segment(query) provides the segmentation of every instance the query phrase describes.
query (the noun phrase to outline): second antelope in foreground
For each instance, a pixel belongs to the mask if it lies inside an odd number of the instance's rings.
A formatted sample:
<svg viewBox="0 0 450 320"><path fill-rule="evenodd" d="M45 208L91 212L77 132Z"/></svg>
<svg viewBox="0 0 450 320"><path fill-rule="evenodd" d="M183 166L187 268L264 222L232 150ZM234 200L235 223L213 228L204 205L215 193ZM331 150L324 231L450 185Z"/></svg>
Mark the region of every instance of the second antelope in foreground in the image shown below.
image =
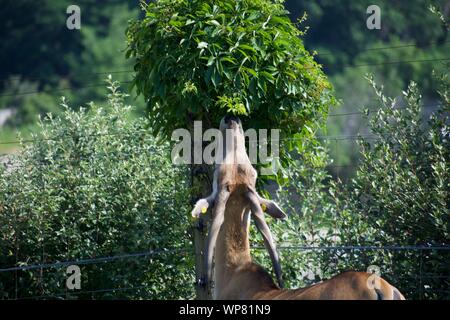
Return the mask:
<svg viewBox="0 0 450 320"><path fill-rule="evenodd" d="M221 120L220 127L223 138L219 144L219 148L214 175L213 192L209 197L198 201L191 214L196 217L212 206L213 217L208 236L205 251L205 267L206 273L203 280L204 285L210 286L212 281L213 256L215 257L214 298L219 299L376 299L389 300L404 299L403 295L397 289L381 278L377 278L374 285L370 285L370 277L374 275L364 272L346 272L312 286L293 290L283 289L280 263L275 244L269 228L265 220L264 212L275 218L282 219L287 215L273 202L260 197L255 188L257 173L248 159L245 147L245 137L240 120L232 116L226 116ZM252 261L250 253L249 238L249 230L250 216L254 221L257 228L263 237L265 245L270 255L277 280L277 285L267 271Z"/></svg>

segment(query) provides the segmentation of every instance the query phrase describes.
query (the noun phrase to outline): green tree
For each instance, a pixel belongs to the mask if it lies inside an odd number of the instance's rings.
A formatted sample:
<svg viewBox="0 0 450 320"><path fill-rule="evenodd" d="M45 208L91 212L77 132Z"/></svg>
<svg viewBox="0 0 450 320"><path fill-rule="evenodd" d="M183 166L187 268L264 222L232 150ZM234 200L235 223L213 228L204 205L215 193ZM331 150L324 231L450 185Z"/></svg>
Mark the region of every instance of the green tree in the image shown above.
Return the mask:
<svg viewBox="0 0 450 320"><path fill-rule="evenodd" d="M68 73L70 57L76 57L82 49L79 33L68 30L66 26L66 11L69 1L56 1L45 0L40 2L25 0L7 0L2 3L2 9L0 15L0 36L2 40L2 49L0 53L0 66L2 81L10 75L20 76L29 81L39 78L41 86L45 84L56 85L59 81L59 77ZM4 89L4 82L0 82L0 89Z"/></svg>
<svg viewBox="0 0 450 320"><path fill-rule="evenodd" d="M192 129L194 120L201 120L204 128L217 127L221 118L228 113L240 116L245 128L265 129L280 128L282 137L291 138L280 150L281 164L286 167L291 160L288 151L295 149L305 153L307 144L314 140L314 134L323 122L330 106L334 101L330 85L320 67L304 47L301 38L304 34L290 21L282 1L258 0L222 0L213 2L204 0L159 0L143 5L145 15L143 19L131 22L127 30L128 44L127 56L135 59L135 76L132 86L146 98L152 132L165 140L170 140L173 130L180 128ZM201 276L202 259L201 254L205 237L203 217L198 223L194 233L197 255L197 277ZM193 200L208 192L208 179L193 176ZM192 167L191 173L204 172L211 177L210 172ZM198 297L205 298L205 291L199 288L197 292ZM283 173L279 170L277 177L282 179Z"/></svg>
<svg viewBox="0 0 450 320"><path fill-rule="evenodd" d="M338 113L351 113L353 115L330 117L327 128L329 135L354 135L366 132L369 126L366 120L356 113L363 107L376 108L372 88L363 78L366 73L372 73L383 82L385 94L393 96L408 86L409 81L414 80L423 92L425 105L435 105L437 98L434 83L429 70L432 69L446 73L449 47L448 30L440 19L445 19L449 13L448 1L436 0L423 0L397 1L381 0L374 3L368 0L352 1L348 0L336 1L330 0L312 1L286 0L286 7L291 13L290 18L294 20L305 12L309 15L307 22L309 29L304 39L306 49L318 51L317 60L324 65L324 69L335 89L336 97L342 100L341 109ZM354 176L358 155L356 143L342 142L336 150L334 146L330 149L333 158L339 160L340 170L331 169L334 176L348 178ZM367 30L366 21L369 16L366 12L367 6L377 4L381 10L381 30ZM443 14L436 14L427 9L433 3ZM394 63L400 61L420 61L408 63Z"/></svg>
<svg viewBox="0 0 450 320"><path fill-rule="evenodd" d="M122 56L126 46L126 38L123 30L129 19L137 17L139 11L132 0L128 1L104 0L101 7L93 0L84 0L77 2L81 12L81 30L69 30L66 26L66 8L73 3L67 0L61 1L41 1L38 5L35 1L25 0L6 1L0 14L0 34L3 40L4 48L0 53L0 68L3 72L0 76L0 109L11 108L16 111L1 131L10 131L14 128L21 130L36 130L34 126L39 115L43 116L50 111L55 114L58 110L55 96L63 95L68 98L72 106L77 107L87 101L98 101L104 98L103 90L104 86L103 80L107 74L111 73L125 85L131 78L132 61L128 61ZM143 102L139 100L132 103L137 106L135 112L143 111Z"/></svg>
<svg viewBox="0 0 450 320"><path fill-rule="evenodd" d="M145 17L141 20L132 22L127 30L128 42L128 56L136 59L134 84L139 94L143 94L148 101L148 109L154 133L163 132L163 138L170 139L173 130L179 128L189 128L194 120L202 120L205 127L217 127L220 118L227 113L239 115L247 128L282 128L284 136L311 135L305 127L316 128L319 117L327 113L332 98L329 84L319 66L305 49L300 38L303 34L289 19L282 3L264 0L252 1L217 1L213 3L206 1L163 1L150 2L145 8Z"/></svg>

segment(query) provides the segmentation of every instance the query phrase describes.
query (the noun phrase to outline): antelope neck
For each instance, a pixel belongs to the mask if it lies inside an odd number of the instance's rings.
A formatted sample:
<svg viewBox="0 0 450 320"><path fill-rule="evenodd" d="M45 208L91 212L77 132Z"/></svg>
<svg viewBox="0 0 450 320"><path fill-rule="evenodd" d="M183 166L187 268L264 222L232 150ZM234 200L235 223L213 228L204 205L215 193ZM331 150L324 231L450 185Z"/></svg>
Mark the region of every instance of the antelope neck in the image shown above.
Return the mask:
<svg viewBox="0 0 450 320"><path fill-rule="evenodd" d="M217 240L215 252L215 283L216 287L223 287L227 282L229 278L237 268L250 262L251 260L249 245L249 210L245 205L241 195L236 195L232 194L228 200L224 217L224 222L220 230Z"/></svg>

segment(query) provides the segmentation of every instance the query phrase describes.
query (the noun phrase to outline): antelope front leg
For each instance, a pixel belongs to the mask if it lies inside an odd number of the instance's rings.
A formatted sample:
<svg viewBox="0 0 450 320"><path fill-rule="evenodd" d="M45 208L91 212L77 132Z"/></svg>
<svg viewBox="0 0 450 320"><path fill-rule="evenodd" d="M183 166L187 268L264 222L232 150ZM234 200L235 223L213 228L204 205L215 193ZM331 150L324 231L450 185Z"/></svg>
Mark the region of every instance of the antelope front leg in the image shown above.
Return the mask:
<svg viewBox="0 0 450 320"><path fill-rule="evenodd" d="M207 212L208 208L213 206L213 202L216 195L214 193L212 194L206 198L205 198L198 200L194 208L191 212L192 217L197 218L199 218L201 213L205 214Z"/></svg>
<svg viewBox="0 0 450 320"><path fill-rule="evenodd" d="M214 206L214 202L218 192L217 182L218 176L218 171L217 168L214 172L213 182L212 187L213 185L213 190L211 194L206 198L203 198L197 201L195 205L193 210L191 212L192 217L197 218L199 218L201 213L205 214L209 208Z"/></svg>

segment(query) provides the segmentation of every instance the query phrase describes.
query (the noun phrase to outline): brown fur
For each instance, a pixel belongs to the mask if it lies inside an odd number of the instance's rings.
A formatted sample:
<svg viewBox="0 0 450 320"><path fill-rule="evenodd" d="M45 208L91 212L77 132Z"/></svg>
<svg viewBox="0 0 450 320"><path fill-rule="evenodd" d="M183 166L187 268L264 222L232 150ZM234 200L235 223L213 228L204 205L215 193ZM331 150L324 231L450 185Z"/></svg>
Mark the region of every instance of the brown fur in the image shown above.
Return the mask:
<svg viewBox="0 0 450 320"><path fill-rule="evenodd" d="M405 300L402 294L397 289L380 277L380 289L370 289L367 284L371 273L349 271L340 274L330 279L309 287L291 290L279 288L274 282L268 272L258 265L252 262L249 248L248 225L244 230L245 223L242 219L244 216L245 208L241 205L244 201L237 195L232 194L227 205L224 221L217 240L215 255L216 259L215 272L216 276L215 287L217 299L248 299L279 300L373 300Z"/></svg>

